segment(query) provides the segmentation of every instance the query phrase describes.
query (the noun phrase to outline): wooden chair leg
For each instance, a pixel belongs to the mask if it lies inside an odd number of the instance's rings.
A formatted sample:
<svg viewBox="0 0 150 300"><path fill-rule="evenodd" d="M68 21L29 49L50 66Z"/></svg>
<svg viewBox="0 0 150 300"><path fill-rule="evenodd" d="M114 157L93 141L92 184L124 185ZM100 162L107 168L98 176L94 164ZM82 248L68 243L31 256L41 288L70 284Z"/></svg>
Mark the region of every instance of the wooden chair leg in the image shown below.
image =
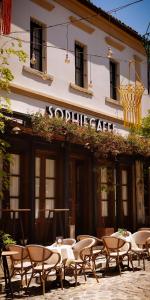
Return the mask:
<svg viewBox="0 0 150 300"><path fill-rule="evenodd" d="M120 262L121 264L119 257L117 255L116 262L116 266L120 267L119 268L119 272L121 277L121 267Z"/></svg>
<svg viewBox="0 0 150 300"><path fill-rule="evenodd" d="M98 277L97 277L95 269L92 267L91 268L92 272L97 282L98 284L99 282Z"/></svg>
<svg viewBox="0 0 150 300"><path fill-rule="evenodd" d="M23 274L21 272L21 287L23 290Z"/></svg>
<svg viewBox="0 0 150 300"><path fill-rule="evenodd" d="M28 282L26 289L27 292L29 287L29 286L33 277L34 273L32 272L31 276Z"/></svg>
<svg viewBox="0 0 150 300"><path fill-rule="evenodd" d="M77 286L77 265L75 263L75 286Z"/></svg>
<svg viewBox="0 0 150 300"><path fill-rule="evenodd" d="M60 284L61 284L61 287L63 291L63 280L62 280L62 270L58 270L58 275L60 279ZM65 276L64 279L65 279ZM64 272L66 272L64 271ZM64 273L64 274L66 274Z"/></svg>
<svg viewBox="0 0 150 300"><path fill-rule="evenodd" d="M45 295L45 280L42 276L42 285L43 291L43 295Z"/></svg>
<svg viewBox="0 0 150 300"><path fill-rule="evenodd" d="M82 267L82 268L84 276L85 281L87 281L86 273L85 272L85 268L84 263Z"/></svg>
<svg viewBox="0 0 150 300"><path fill-rule="evenodd" d="M145 258L143 254L143 270L145 270Z"/></svg>
<svg viewBox="0 0 150 300"><path fill-rule="evenodd" d="M131 253L128 257L128 267L129 265L129 261L131 264L131 266L134 273L134 267L132 258L132 254Z"/></svg>
<svg viewBox="0 0 150 300"><path fill-rule="evenodd" d="M109 268L109 263L110 259L109 256L106 256L106 265L104 273L104 277L106 273Z"/></svg>
<svg viewBox="0 0 150 300"><path fill-rule="evenodd" d="M27 273L25 273L25 277L26 287L28 283L27 274Z"/></svg>

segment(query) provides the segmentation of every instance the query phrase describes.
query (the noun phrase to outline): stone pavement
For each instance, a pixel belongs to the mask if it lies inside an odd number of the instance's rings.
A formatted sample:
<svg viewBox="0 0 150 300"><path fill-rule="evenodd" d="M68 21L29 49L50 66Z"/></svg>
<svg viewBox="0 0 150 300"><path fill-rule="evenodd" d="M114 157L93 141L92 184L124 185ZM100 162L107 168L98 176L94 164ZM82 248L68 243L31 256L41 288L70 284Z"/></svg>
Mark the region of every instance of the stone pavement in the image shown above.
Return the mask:
<svg viewBox="0 0 150 300"><path fill-rule="evenodd" d="M146 260L146 271L142 270L142 268L138 266L136 260L134 263L135 268L135 272L125 269L120 277L119 273L114 268L108 273L103 278L101 269L96 273L99 277L99 283L96 282L96 279L90 276L87 276L87 284L84 280L84 276L79 276L79 285L75 288L72 283L68 286L64 287L64 290L58 287L54 287L48 283L46 287L46 292L44 296L42 294L42 288L34 282L29 290L29 295L25 294L25 291L18 293L16 287L14 287L14 299L26 299L30 300L34 298L37 300L41 299L60 300L101 300L146 300L150 299L150 261ZM0 300L8 299L4 293L1 293ZM73 277L72 279L68 277L69 281L73 283Z"/></svg>

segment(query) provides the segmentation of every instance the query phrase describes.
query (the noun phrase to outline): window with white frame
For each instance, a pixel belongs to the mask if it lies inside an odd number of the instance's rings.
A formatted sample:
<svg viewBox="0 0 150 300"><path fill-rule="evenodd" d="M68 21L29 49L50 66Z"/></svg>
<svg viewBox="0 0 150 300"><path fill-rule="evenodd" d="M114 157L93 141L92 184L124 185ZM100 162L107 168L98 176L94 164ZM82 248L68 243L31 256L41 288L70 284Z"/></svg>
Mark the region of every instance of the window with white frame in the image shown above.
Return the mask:
<svg viewBox="0 0 150 300"><path fill-rule="evenodd" d="M55 161L54 159L37 156L35 159L35 219L39 218L40 214L40 210L41 208L45 210L45 218L49 217L53 217L53 212L51 212L50 211L54 209L55 205L55 183L56 179L55 174ZM49 213L49 212L50 212L50 216Z"/></svg>
<svg viewBox="0 0 150 300"><path fill-rule="evenodd" d="M107 217L108 215L108 180L107 167L101 167L100 171L101 183L101 213L102 217Z"/></svg>
<svg viewBox="0 0 150 300"><path fill-rule="evenodd" d="M10 198L10 209L12 209L14 210L19 208L19 204L20 190L20 155L18 154L11 154L10 171L10 186L9 190ZM17 214L16 212L15 217L18 218L18 213ZM13 217L11 214L11 218Z"/></svg>
<svg viewBox="0 0 150 300"><path fill-rule="evenodd" d="M39 206L40 190L40 165L41 161L40 157L36 157L35 160L35 218L37 219L39 216Z"/></svg>
<svg viewBox="0 0 150 300"><path fill-rule="evenodd" d="M122 181L122 194L123 210L123 214L124 216L128 216L128 183L127 174L127 170L123 169L125 170L122 170L121 176L122 178L121 177Z"/></svg>
<svg viewBox="0 0 150 300"><path fill-rule="evenodd" d="M55 164L55 160L46 158L46 162L45 179L45 192L46 190L45 199L45 208L49 210L50 210L54 209L55 195ZM45 213L45 217L48 217L49 214L47 210ZM53 213L51 211L50 217L54 216L53 215Z"/></svg>

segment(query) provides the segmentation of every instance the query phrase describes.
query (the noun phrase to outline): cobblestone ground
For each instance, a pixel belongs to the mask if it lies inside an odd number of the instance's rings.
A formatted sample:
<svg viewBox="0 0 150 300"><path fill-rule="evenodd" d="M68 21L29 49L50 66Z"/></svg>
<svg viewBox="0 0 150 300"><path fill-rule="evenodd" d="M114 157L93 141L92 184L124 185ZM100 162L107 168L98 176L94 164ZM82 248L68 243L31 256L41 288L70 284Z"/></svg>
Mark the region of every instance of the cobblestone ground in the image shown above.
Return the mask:
<svg viewBox="0 0 150 300"><path fill-rule="evenodd" d="M150 299L150 261L146 261L146 272L139 267L135 268L135 272L127 269L123 271L121 277L119 274L113 267L110 273L107 273L104 278L102 275L102 270L98 271L97 274L99 278L99 283L96 282L96 279L90 276L87 276L87 283L85 283L83 276L78 277L79 285L76 287L73 286L73 277L72 279L68 277L70 285L64 287L64 290L58 287L57 288L47 283L45 295L43 297L41 287L37 284L33 283L29 290L28 296L25 292L25 288L22 292L17 292L17 287L15 283L14 288L14 299L26 299L33 300L33 298L37 300L41 299L66 300L101 300L141 300ZM8 299L4 293L2 292L0 296L0 300ZM137 265L135 261L133 265Z"/></svg>

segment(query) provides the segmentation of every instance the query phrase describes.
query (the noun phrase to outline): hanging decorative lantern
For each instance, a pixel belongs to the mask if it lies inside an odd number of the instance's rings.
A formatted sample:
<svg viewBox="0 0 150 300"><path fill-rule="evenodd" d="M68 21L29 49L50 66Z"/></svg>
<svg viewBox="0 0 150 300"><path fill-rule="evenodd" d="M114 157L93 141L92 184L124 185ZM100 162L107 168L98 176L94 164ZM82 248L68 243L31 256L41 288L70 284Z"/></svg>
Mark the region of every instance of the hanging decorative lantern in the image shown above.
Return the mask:
<svg viewBox="0 0 150 300"><path fill-rule="evenodd" d="M93 87L92 76L92 71L91 66L92 68L91 63L91 54L90 57L90 81L88 87L91 88Z"/></svg>
<svg viewBox="0 0 150 300"><path fill-rule="evenodd" d="M108 47L107 58L111 59L113 55L113 53L111 47Z"/></svg>
<svg viewBox="0 0 150 300"><path fill-rule="evenodd" d="M67 28L66 39L67 37L67 50L65 59L65 63L68 64L70 63L70 61L68 53L68 42L69 44L68 37L68 29L69 31L68 24L66 28Z"/></svg>
<svg viewBox="0 0 150 300"><path fill-rule="evenodd" d="M31 65L35 65L37 60L36 61L36 57L34 52L33 50L32 56L30 61Z"/></svg>
<svg viewBox="0 0 150 300"><path fill-rule="evenodd" d="M3 34L8 34L10 33L11 23L11 14L12 4L12 0L1 0L0 3L0 33Z"/></svg>
<svg viewBox="0 0 150 300"><path fill-rule="evenodd" d="M125 85L121 84L118 90L119 90L120 96L120 101L123 107L124 121L124 126L127 127L137 127L140 125L141 119L141 102L142 96L144 92L144 88L143 84L139 81L136 81L135 84L131 84L130 81L130 66L131 62L129 62L129 83Z"/></svg>

